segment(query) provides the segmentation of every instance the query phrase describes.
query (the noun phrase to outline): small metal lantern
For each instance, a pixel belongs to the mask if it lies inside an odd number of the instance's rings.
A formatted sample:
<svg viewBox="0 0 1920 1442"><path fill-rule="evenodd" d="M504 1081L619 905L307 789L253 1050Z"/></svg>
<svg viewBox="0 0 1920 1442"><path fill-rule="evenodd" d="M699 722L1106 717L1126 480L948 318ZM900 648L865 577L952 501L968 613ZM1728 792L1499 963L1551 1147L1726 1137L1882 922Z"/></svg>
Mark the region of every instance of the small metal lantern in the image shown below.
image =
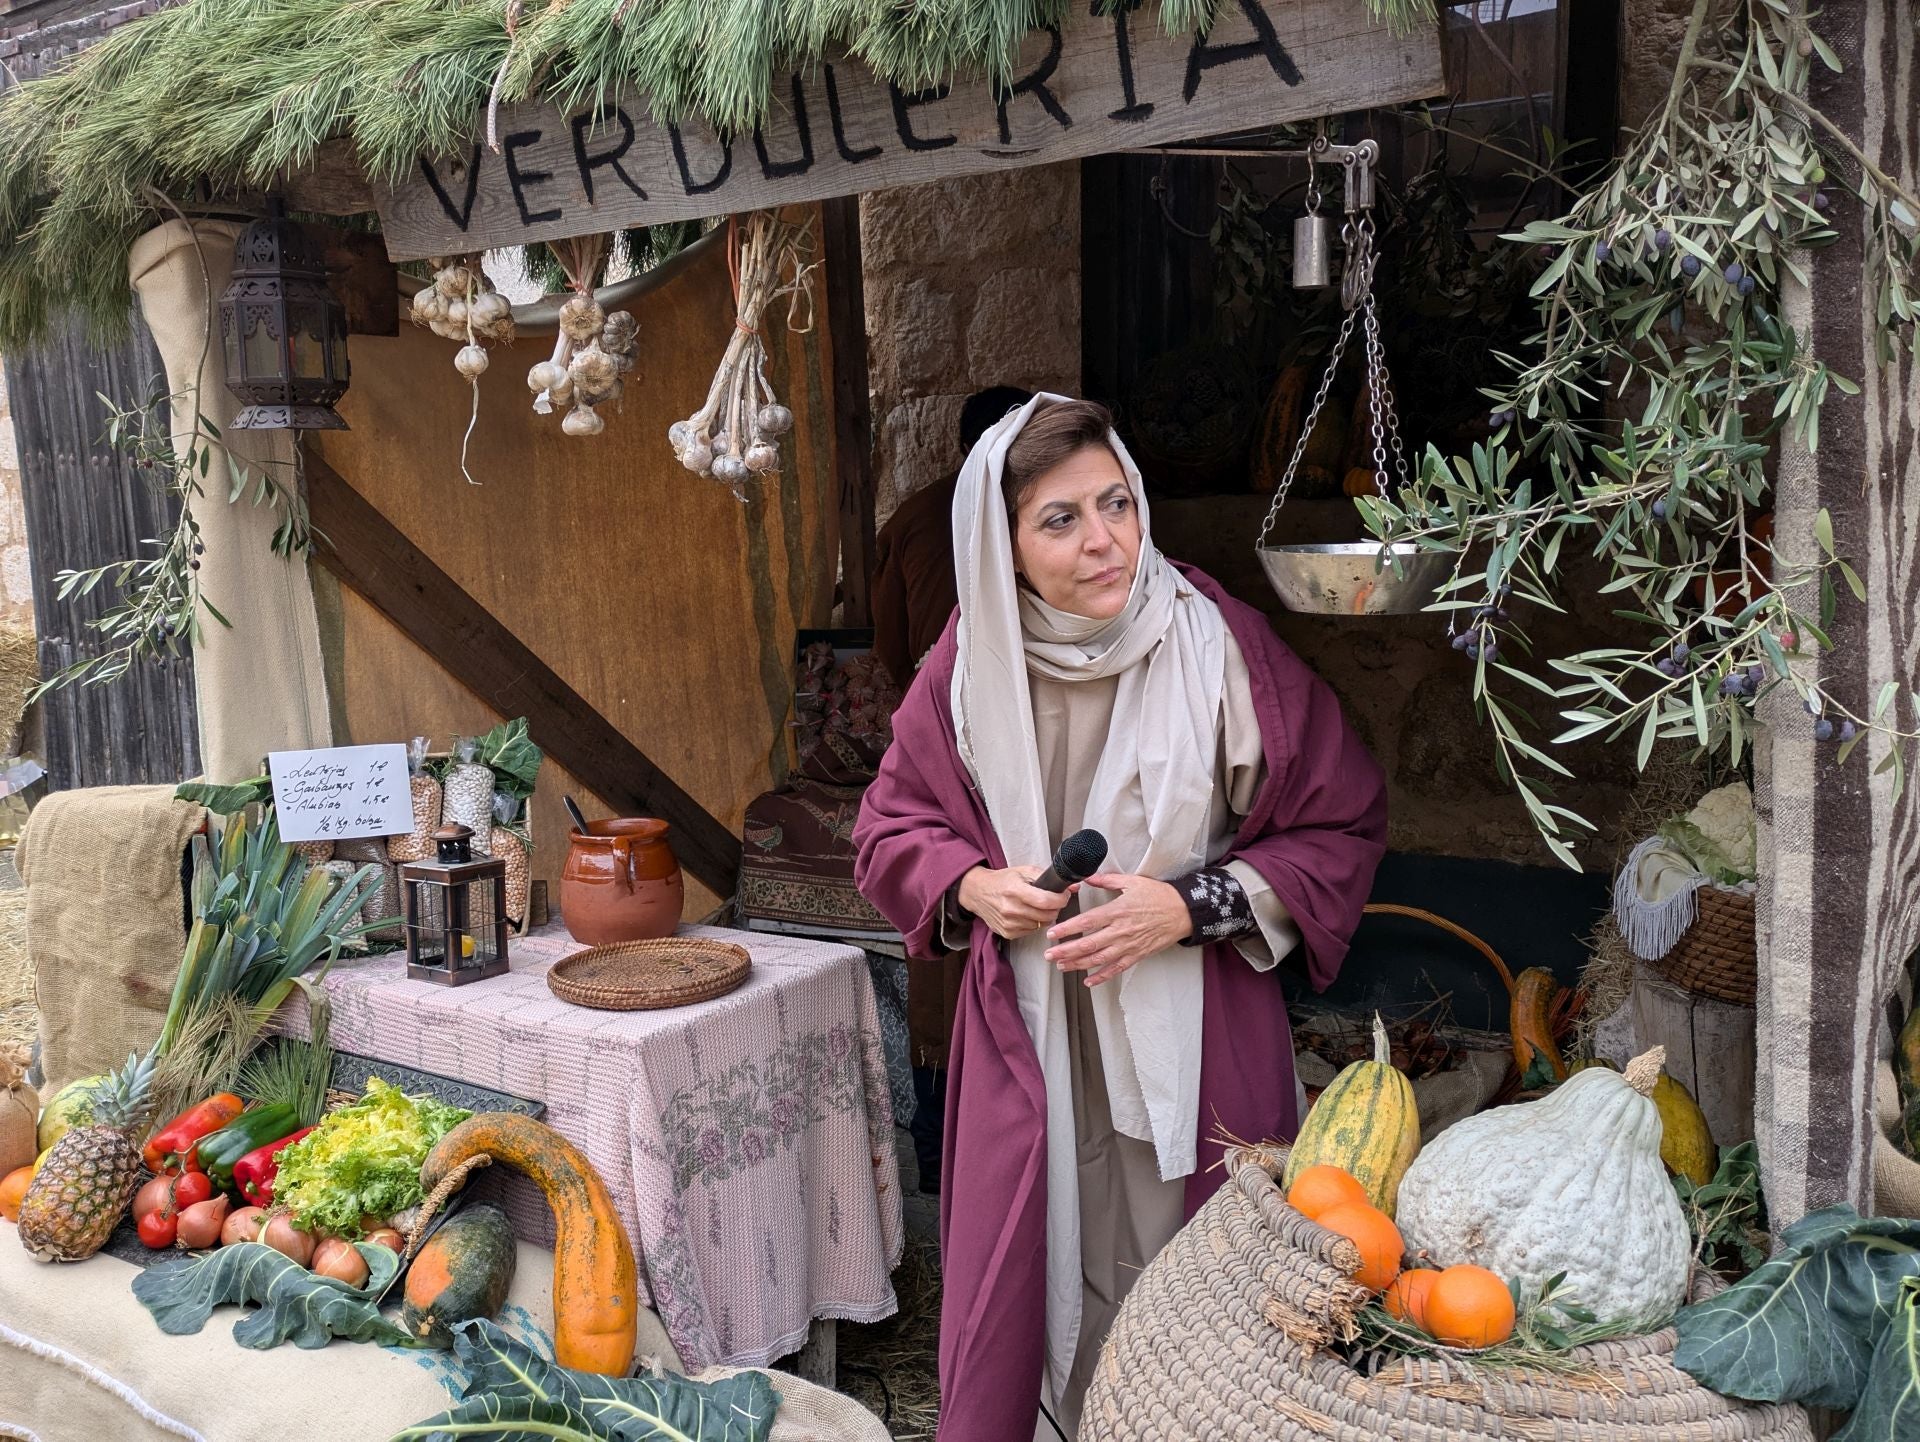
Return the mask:
<svg viewBox="0 0 1920 1442"><path fill-rule="evenodd" d="M508 924L505 895L506 864L503 860L472 857L471 829L454 823L433 832L436 852L434 859L400 865L408 977L457 986L505 974L508 970Z"/></svg>
<svg viewBox="0 0 1920 1442"><path fill-rule="evenodd" d="M349 366L345 309L327 287L324 261L303 227L285 218L276 204L276 214L252 223L236 242L233 276L219 303L227 388L247 405L229 424L237 429L347 429L346 423L332 407L348 388Z"/></svg>

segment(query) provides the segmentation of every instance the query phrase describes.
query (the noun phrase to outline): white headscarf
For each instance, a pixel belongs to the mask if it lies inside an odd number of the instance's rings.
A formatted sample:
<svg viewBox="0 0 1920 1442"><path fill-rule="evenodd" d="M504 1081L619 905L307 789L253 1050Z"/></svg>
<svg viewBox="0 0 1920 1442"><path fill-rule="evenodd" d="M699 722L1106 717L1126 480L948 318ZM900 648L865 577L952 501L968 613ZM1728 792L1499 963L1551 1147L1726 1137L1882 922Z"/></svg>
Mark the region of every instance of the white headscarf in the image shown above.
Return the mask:
<svg viewBox="0 0 1920 1442"><path fill-rule="evenodd" d="M1125 609L1110 621L1093 620L1058 611L1018 584L1002 485L1007 450L1037 408L1066 398L1042 393L985 433L963 466L953 505L953 530L960 616L951 701L960 751L1011 866L1045 866L1052 855L1028 682L1029 672L1064 682L1118 677L1112 724L1088 797L1084 822L1109 840L1106 870L1170 879L1205 864L1222 714L1227 640L1224 618L1152 546L1148 505L1137 469L1117 436L1107 436L1132 491L1143 533L1135 578ZM1090 992L1114 1125L1122 1133L1153 1144L1163 1180L1186 1176L1195 1167L1204 992L1200 952L1177 945L1151 956ZM1048 1109L1048 1334L1050 1359L1062 1384L1078 1330L1081 1273L1071 1076L1061 975L1046 958L1043 931L1008 944L1020 1006L1043 1067ZM1082 889L1082 907L1098 905L1111 895Z"/></svg>

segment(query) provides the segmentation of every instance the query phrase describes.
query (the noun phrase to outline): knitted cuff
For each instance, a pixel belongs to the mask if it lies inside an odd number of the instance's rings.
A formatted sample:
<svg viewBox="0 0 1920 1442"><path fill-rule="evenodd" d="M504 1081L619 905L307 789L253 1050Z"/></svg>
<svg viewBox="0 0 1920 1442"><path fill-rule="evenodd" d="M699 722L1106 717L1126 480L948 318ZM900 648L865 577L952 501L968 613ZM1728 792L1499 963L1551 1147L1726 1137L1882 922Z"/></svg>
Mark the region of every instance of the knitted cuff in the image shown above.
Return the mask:
<svg viewBox="0 0 1920 1442"><path fill-rule="evenodd" d="M1212 942L1228 940L1254 930L1257 924L1250 900L1238 879L1226 868L1202 868L1171 882L1187 906L1192 922L1192 932L1180 944L1188 946L1201 946Z"/></svg>

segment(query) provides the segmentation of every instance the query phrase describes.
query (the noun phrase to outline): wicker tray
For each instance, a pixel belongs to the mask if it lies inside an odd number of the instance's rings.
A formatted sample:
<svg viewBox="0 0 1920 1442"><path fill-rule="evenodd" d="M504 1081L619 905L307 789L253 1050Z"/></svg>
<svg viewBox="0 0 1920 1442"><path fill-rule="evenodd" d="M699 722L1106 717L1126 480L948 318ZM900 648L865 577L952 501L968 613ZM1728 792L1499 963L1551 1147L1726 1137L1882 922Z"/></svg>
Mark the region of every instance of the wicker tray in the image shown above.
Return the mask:
<svg viewBox="0 0 1920 1442"><path fill-rule="evenodd" d="M708 1001L738 988L747 978L751 965L749 953L738 945L696 938L671 938L594 947L556 963L547 973L547 985L557 997L572 1004L599 1009L618 1010L661 1009Z"/></svg>
<svg viewBox="0 0 1920 1442"><path fill-rule="evenodd" d="M1754 893L1710 884L1699 887L1696 893L1697 918L1668 953L1653 964L1670 981L1689 992L1738 1005L1753 1006L1757 993L1757 976Z"/></svg>

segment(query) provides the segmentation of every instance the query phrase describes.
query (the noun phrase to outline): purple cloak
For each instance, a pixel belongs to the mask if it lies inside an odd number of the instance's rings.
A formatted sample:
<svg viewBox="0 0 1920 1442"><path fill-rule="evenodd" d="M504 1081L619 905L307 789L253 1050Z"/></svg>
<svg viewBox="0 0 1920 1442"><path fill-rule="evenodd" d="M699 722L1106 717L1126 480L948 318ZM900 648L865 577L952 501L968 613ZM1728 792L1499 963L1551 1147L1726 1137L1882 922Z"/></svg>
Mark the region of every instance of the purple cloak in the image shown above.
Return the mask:
<svg viewBox="0 0 1920 1442"><path fill-rule="evenodd" d="M1001 942L976 921L950 1050L940 1222L944 1287L940 1334L941 1442L1026 1442L1036 1423L1044 1362L1046 1162L1044 1083ZM1331 690L1274 635L1262 613L1230 597L1210 577L1181 565L1188 580L1217 604L1247 661L1268 776L1226 859L1243 859L1267 879L1300 928L1310 980L1321 990L1337 975L1386 844L1384 776L1346 722ZM949 701L957 647L951 621L894 718L894 741L865 797L855 834L857 888L898 928L915 956L938 956L941 899L969 869L1008 864L958 752ZM1255 971L1229 942L1206 946L1198 1167L1187 1181L1185 1203L1189 1218L1219 1184L1217 1132L1253 1140L1293 1136L1297 1123L1290 1031L1282 989L1275 975Z"/></svg>

